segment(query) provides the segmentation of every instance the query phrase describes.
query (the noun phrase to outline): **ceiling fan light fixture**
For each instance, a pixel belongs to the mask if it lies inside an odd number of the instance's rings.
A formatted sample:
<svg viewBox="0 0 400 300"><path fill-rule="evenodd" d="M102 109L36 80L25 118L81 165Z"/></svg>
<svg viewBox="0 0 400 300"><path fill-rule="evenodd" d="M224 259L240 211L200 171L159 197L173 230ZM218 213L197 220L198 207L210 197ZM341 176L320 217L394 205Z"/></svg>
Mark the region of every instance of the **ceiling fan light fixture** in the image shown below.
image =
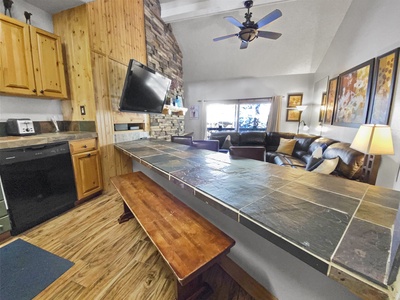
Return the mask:
<svg viewBox="0 0 400 300"><path fill-rule="evenodd" d="M250 42L254 40L257 36L257 30L252 28L248 28L241 30L239 34L239 38L243 41Z"/></svg>
<svg viewBox="0 0 400 300"><path fill-rule="evenodd" d="M282 16L282 12L278 9L276 9L261 19L256 23L251 20L252 14L249 9L253 6L253 0L248 0L244 2L245 8L247 8L247 13L245 13L245 22L241 23L238 20L231 16L223 17L230 23L240 29L239 33L235 34L231 34L220 37L214 38L213 41L217 42L235 36L237 36L241 41L240 49L247 49L248 43L259 37L264 38L276 40L282 35L279 33L267 31L259 31L260 28L272 22Z"/></svg>

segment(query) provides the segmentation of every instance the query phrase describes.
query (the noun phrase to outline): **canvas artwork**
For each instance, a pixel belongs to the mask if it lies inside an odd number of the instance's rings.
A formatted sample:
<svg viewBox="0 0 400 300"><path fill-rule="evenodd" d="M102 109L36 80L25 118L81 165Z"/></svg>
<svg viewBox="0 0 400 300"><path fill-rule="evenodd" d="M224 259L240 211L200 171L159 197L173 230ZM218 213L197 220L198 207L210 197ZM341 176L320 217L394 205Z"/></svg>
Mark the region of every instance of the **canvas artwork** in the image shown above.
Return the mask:
<svg viewBox="0 0 400 300"><path fill-rule="evenodd" d="M302 105L302 101L303 95L302 93L298 93L294 94L289 94L288 96L288 100L287 107L294 108L297 106L301 106Z"/></svg>
<svg viewBox="0 0 400 300"><path fill-rule="evenodd" d="M291 122L299 122L300 120L300 111L296 109L287 109L286 121Z"/></svg>
<svg viewBox="0 0 400 300"><path fill-rule="evenodd" d="M333 124L341 126L356 127L366 122L367 115L372 73L373 63L374 60L372 59L344 73L339 76L337 102L335 107Z"/></svg>
<svg viewBox="0 0 400 300"><path fill-rule="evenodd" d="M322 95L320 110L319 118L319 122L323 122L325 118L326 109L327 99L327 95L325 91Z"/></svg>
<svg viewBox="0 0 400 300"><path fill-rule="evenodd" d="M191 105L190 108L190 119L198 119L199 117L199 106L197 105Z"/></svg>
<svg viewBox="0 0 400 300"><path fill-rule="evenodd" d="M374 85L374 91L372 99L369 119L369 123L376 124L380 124L387 125L389 121L389 118L392 101L396 75L397 71L399 49L398 48L377 58L377 68Z"/></svg>
<svg viewBox="0 0 400 300"><path fill-rule="evenodd" d="M330 80L329 83L328 93L326 103L326 108L324 124L331 124L332 122L333 113L336 96L338 79L337 77Z"/></svg>

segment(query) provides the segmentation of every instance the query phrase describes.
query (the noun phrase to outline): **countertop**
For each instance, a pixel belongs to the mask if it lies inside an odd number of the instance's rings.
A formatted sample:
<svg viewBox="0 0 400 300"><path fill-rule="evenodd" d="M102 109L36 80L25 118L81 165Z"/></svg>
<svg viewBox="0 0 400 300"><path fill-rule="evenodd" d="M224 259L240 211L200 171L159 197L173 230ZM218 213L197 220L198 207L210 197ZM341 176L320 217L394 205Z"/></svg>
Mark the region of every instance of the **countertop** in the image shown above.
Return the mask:
<svg viewBox="0 0 400 300"><path fill-rule="evenodd" d="M140 140L115 144L116 148L121 150L134 159L194 195L199 199L250 229L322 273L344 285L361 298L370 299L388 299L393 293L391 287L397 276L400 263L400 214L399 210L400 192L328 175L324 175L248 159L231 158L228 154L199 149L171 142L152 140Z"/></svg>
<svg viewBox="0 0 400 300"><path fill-rule="evenodd" d="M55 142L75 140L80 139L93 138L97 137L97 133L95 132L66 131L68 132L47 133L27 136L8 136L0 137L0 149L12 148L25 146L45 144Z"/></svg>

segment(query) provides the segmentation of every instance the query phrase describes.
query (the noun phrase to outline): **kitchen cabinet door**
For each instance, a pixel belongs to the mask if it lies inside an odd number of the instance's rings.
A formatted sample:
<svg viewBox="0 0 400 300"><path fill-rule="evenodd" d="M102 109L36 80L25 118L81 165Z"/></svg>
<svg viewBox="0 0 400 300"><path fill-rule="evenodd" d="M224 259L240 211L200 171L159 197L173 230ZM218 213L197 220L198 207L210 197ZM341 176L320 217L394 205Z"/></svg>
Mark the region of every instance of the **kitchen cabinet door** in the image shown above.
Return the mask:
<svg viewBox="0 0 400 300"><path fill-rule="evenodd" d="M30 39L29 25L0 14L0 92L32 96L36 96L36 89L33 68Z"/></svg>
<svg viewBox="0 0 400 300"><path fill-rule="evenodd" d="M35 96L50 98L67 98L66 84L60 37L53 34L0 14L0 92L14 95Z"/></svg>
<svg viewBox="0 0 400 300"><path fill-rule="evenodd" d="M103 188L101 172L100 159L98 149L93 151L85 152L77 154L72 155L73 162L75 175L77 192L78 196L78 201L86 198L96 193L101 191Z"/></svg>
<svg viewBox="0 0 400 300"><path fill-rule="evenodd" d="M36 82L36 88L39 94L47 97L62 98L66 98L67 96L63 61L60 37L35 27L31 26L30 31L33 63Z"/></svg>

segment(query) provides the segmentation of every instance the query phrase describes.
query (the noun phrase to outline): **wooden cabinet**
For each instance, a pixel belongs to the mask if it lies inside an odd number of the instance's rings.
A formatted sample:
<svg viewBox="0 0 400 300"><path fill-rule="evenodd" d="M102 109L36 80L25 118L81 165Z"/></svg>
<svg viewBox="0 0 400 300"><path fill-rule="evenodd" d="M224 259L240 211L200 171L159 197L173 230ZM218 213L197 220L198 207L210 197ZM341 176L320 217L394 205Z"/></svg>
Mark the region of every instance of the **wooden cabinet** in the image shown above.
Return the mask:
<svg viewBox="0 0 400 300"><path fill-rule="evenodd" d="M14 95L33 96L52 98L66 98L67 96L65 76L60 37L53 34L11 18L4 15L0 15L0 92Z"/></svg>
<svg viewBox="0 0 400 300"><path fill-rule="evenodd" d="M87 139L85 140L70 141L70 150L71 152L74 170L76 186L77 191L78 203L100 192L103 188L99 151L97 147L97 139Z"/></svg>

